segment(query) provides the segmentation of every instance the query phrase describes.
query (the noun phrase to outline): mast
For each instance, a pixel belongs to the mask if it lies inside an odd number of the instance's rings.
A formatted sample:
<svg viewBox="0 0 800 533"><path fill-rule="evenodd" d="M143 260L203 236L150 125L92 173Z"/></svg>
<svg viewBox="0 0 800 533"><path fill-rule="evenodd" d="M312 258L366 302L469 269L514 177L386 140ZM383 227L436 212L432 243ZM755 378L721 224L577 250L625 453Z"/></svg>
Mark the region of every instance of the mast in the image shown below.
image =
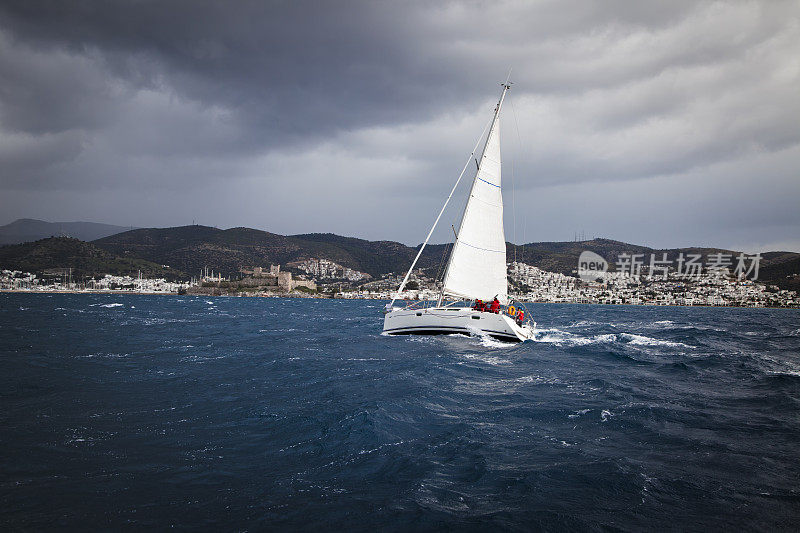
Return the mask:
<svg viewBox="0 0 800 533"><path fill-rule="evenodd" d="M403 280L402 281L395 296L387 306L387 309L390 309L405 287L412 272L430 238L455 191L472 159L479 145L481 139L489 124L487 124L479 137L459 176L449 194L422 245Z"/></svg>
<svg viewBox="0 0 800 533"><path fill-rule="evenodd" d="M438 304L440 306L446 294L468 299L498 297L505 300L507 289L505 255L505 240L503 228L502 195L500 187L501 163L499 136L499 117L506 93L512 84L506 79L499 101L495 108L491 127L484 146L472 186L464 209L454 245L445 272ZM485 272L480 271L476 264L486 266ZM487 280L481 279L484 274L489 275Z"/></svg>

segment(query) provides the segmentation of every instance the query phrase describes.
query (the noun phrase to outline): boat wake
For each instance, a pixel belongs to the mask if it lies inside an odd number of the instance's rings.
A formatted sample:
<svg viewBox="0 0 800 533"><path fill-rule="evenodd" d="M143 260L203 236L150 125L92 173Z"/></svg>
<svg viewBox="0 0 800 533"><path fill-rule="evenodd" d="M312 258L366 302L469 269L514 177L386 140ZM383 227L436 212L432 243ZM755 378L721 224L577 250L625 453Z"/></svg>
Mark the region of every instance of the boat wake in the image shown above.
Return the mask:
<svg viewBox="0 0 800 533"><path fill-rule="evenodd" d="M583 336L554 328L547 329L538 329L534 330L533 342L550 343L559 346L582 346L600 344L611 344L615 343L638 346L660 346L672 348L678 348L691 349L695 347L679 342L669 341L631 333L610 333L587 336Z"/></svg>

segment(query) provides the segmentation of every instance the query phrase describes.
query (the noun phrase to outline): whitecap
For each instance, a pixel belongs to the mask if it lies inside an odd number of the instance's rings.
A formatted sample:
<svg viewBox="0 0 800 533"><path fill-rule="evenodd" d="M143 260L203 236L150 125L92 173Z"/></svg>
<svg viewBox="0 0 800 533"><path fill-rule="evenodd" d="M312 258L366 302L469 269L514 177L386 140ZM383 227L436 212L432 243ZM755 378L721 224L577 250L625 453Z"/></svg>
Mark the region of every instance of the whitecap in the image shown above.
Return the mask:
<svg viewBox="0 0 800 533"><path fill-rule="evenodd" d="M602 325L602 323L590 320L580 320L567 327L583 327L597 325Z"/></svg>
<svg viewBox="0 0 800 533"><path fill-rule="evenodd" d="M675 342L657 339L640 335L625 333L620 333L619 338L622 342L626 341L630 344L634 345L653 346L666 346L670 347L693 348L693 347L679 342Z"/></svg>
<svg viewBox="0 0 800 533"><path fill-rule="evenodd" d="M521 383L546 384L559 384L563 382L555 377L549 377L534 375L530 375L513 379L512 382Z"/></svg>
<svg viewBox="0 0 800 533"><path fill-rule="evenodd" d="M399 446L407 442L401 439L400 441L389 443L382 444L375 448L369 449L365 449L358 452L358 455L370 454L374 452L378 451L384 448L390 447Z"/></svg>
<svg viewBox="0 0 800 533"><path fill-rule="evenodd" d="M497 357L484 354L479 355L471 354L463 354L464 358L477 361L495 366L507 364L511 364L511 361Z"/></svg>
<svg viewBox="0 0 800 533"><path fill-rule="evenodd" d="M568 418L577 418L591 411L591 409L582 409L576 411L572 414L568 414Z"/></svg>
<svg viewBox="0 0 800 533"><path fill-rule="evenodd" d="M611 343L618 342L626 344L641 346L663 346L679 348L693 348L695 347L678 342L657 339L650 337L630 333L606 334L602 334L586 337L552 328L553 329L538 329L534 331L534 341L539 342L552 343L558 346L583 346L593 344Z"/></svg>
<svg viewBox="0 0 800 533"><path fill-rule="evenodd" d="M534 342L540 342L551 343L560 346L566 345L569 346L582 346L602 342L613 342L616 337L612 334L605 334L588 337L581 336L553 328L551 329L534 330Z"/></svg>

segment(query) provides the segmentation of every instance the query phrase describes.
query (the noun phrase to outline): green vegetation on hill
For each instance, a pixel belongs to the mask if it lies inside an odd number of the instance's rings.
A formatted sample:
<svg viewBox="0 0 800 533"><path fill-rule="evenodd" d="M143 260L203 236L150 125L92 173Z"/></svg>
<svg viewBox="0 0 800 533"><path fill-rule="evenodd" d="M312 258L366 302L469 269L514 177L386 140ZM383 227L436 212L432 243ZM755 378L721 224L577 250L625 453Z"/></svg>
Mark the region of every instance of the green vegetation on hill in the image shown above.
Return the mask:
<svg viewBox="0 0 800 533"><path fill-rule="evenodd" d="M796 254L788 252L772 252L764 254L764 256L770 256L766 263L761 269L759 273L759 279L765 281L778 285L780 288L800 292L800 254Z"/></svg>
<svg viewBox="0 0 800 533"><path fill-rule="evenodd" d="M174 279L185 277L182 272L134 257L119 257L90 243L67 237L52 237L32 242L0 247L0 268L11 270L21 270L39 275L72 268L72 278L78 280L88 277L97 277L106 274L136 276L140 270L143 277Z"/></svg>
<svg viewBox="0 0 800 533"><path fill-rule="evenodd" d="M515 251L517 260L534 265L545 270L571 275L577 268L580 254L584 251L591 251L603 257L609 264L609 270L614 271L617 258L622 254L641 254L644 262L649 263L651 254L655 255L657 260L662 258L662 254L666 253L668 260L676 261L681 252L686 256L690 254L700 254L704 263L709 254L721 253L725 254L738 255L735 251L713 248L699 248L657 249L606 239L594 239L586 241L550 242L531 243L519 246L508 243L507 248L507 256L509 261L513 260Z"/></svg>
<svg viewBox="0 0 800 533"><path fill-rule="evenodd" d="M161 264L167 264L185 272L196 273L206 266L224 274L236 274L241 267L265 266L312 258L324 258L376 277L390 272L401 273L407 270L419 249L391 241L371 241L325 233L284 236L247 228L218 229L204 226L185 226L174 228L133 230L94 241L99 246L121 257L139 257ZM517 260L550 271L572 275L576 269L580 253L586 250L592 251L608 260L610 270L615 270L615 262L620 253L643 254L644 261L649 262L651 253L658 259L666 252L668 259L675 261L679 254L700 254L705 263L709 254L722 253L735 255L739 252L714 248L655 249L607 239L594 239L580 242L544 242L521 245L507 244L507 261ZM800 258L800 254L785 252L764 253L760 279L785 287L792 281L791 274L800 272L800 267L792 260ZM450 251L450 245L427 245L418 265L433 275L440 271ZM785 263L784 267L775 266Z"/></svg>
<svg viewBox="0 0 800 533"><path fill-rule="evenodd" d="M374 276L407 269L418 250L396 242L386 241L374 242L328 234L285 236L247 228L235 228L224 230L203 226L185 226L174 228L132 230L95 241L97 246L123 257L139 257L161 264L167 264L183 271L194 274L207 266L225 275L236 274L241 267L266 266L313 258L325 258L342 265ZM441 258L441 249L438 256L433 258L432 252L426 253L420 263L420 268L437 265Z"/></svg>
<svg viewBox="0 0 800 533"><path fill-rule="evenodd" d="M248 228L219 229L205 226L192 225L172 228L151 228L128 231L87 243L71 239L47 239L23 245L0 247L0 267L37 272L46 269L71 267L85 273L136 273L140 268L147 277L190 277L206 267L224 275L236 275L241 268L285 263L306 259L323 258L376 277L389 273L404 273L420 249L391 241L372 241L329 234L310 234L286 236ZM580 253L589 249L608 260L610 269L614 271L616 258L623 253L643 254L646 263L654 253L659 259L664 252L674 262L680 254L701 254L705 263L709 254L724 253L736 256L738 252L713 248L687 248L660 250L607 239L595 239L581 242L544 242L521 245L507 244L507 257L509 262L515 259L549 271L572 275L576 269ZM800 254L789 252L771 252L763 254L759 280L794 290L800 289ZM432 275L440 271L451 249L450 245L427 245L418 265ZM170 270L159 265L170 265Z"/></svg>
<svg viewBox="0 0 800 533"><path fill-rule="evenodd" d="M691 254L699 254L702 258L700 263L707 264L709 255L721 253L731 256L733 267L740 252L716 248L693 247L668 249L657 249L606 239L594 239L589 241L567 242L548 242L534 243L518 246L508 243L507 248L508 261L513 261L515 250L518 260L545 270L571 275L576 271L580 254L586 250L596 253L608 261L610 271L616 270L616 261L620 254L642 254L644 263L649 264L651 253L658 261L666 252L667 258L675 266L680 253L687 257ZM783 289L800 290L800 254L792 252L770 252L762 254L758 279L762 282L776 285Z"/></svg>
<svg viewBox="0 0 800 533"><path fill-rule="evenodd" d="M401 243L392 241L369 241L327 233L323 234L315 233L314 234L294 235L293 239L301 240L310 244L315 243L323 243L336 246L346 252L346 256L361 267L354 267L344 263L339 263L376 276L392 272L399 272L408 269L417 254L419 247L409 247ZM428 268L437 267L441 261L445 245L428 245L418 263L419 268Z"/></svg>

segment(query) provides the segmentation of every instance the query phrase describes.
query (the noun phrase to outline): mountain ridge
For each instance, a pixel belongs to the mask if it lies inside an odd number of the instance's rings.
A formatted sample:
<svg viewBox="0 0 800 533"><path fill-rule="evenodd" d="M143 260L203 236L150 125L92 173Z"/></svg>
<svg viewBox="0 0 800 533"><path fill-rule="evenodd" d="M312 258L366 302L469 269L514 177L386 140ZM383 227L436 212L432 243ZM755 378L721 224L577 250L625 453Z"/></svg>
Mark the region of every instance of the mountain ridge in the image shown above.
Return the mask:
<svg viewBox="0 0 800 533"><path fill-rule="evenodd" d="M17 244L32 242L53 236L68 236L84 241L91 241L111 235L136 228L100 223L82 221L66 222L50 222L29 218L21 218L0 227L0 245Z"/></svg>
<svg viewBox="0 0 800 533"><path fill-rule="evenodd" d="M374 241L328 233L281 235L257 229L238 227L225 230L201 225L166 228L142 228L129 230L94 240L91 244L115 257L131 260L144 260L157 265L169 265L172 273L180 272L187 276L197 275L205 266L224 275L235 275L243 268L288 263L305 259L327 259L346 267L378 277L391 273L405 273L422 245L411 247L395 241ZM614 270L614 263L619 253L642 254L645 263L649 262L650 254L655 254L657 259L665 252L672 261L680 254L699 253L705 261L711 253L731 254L734 264L737 251L706 247L658 249L607 239L593 239L588 241L552 241L518 245L507 243L507 261L518 260L549 271L572 275L576 271L579 254L587 250L597 253L608 261L610 270ZM763 253L759 279L785 288L800 289L800 253L777 251ZM441 273L450 250L450 244L427 245L416 267L428 270L429 277Z"/></svg>

